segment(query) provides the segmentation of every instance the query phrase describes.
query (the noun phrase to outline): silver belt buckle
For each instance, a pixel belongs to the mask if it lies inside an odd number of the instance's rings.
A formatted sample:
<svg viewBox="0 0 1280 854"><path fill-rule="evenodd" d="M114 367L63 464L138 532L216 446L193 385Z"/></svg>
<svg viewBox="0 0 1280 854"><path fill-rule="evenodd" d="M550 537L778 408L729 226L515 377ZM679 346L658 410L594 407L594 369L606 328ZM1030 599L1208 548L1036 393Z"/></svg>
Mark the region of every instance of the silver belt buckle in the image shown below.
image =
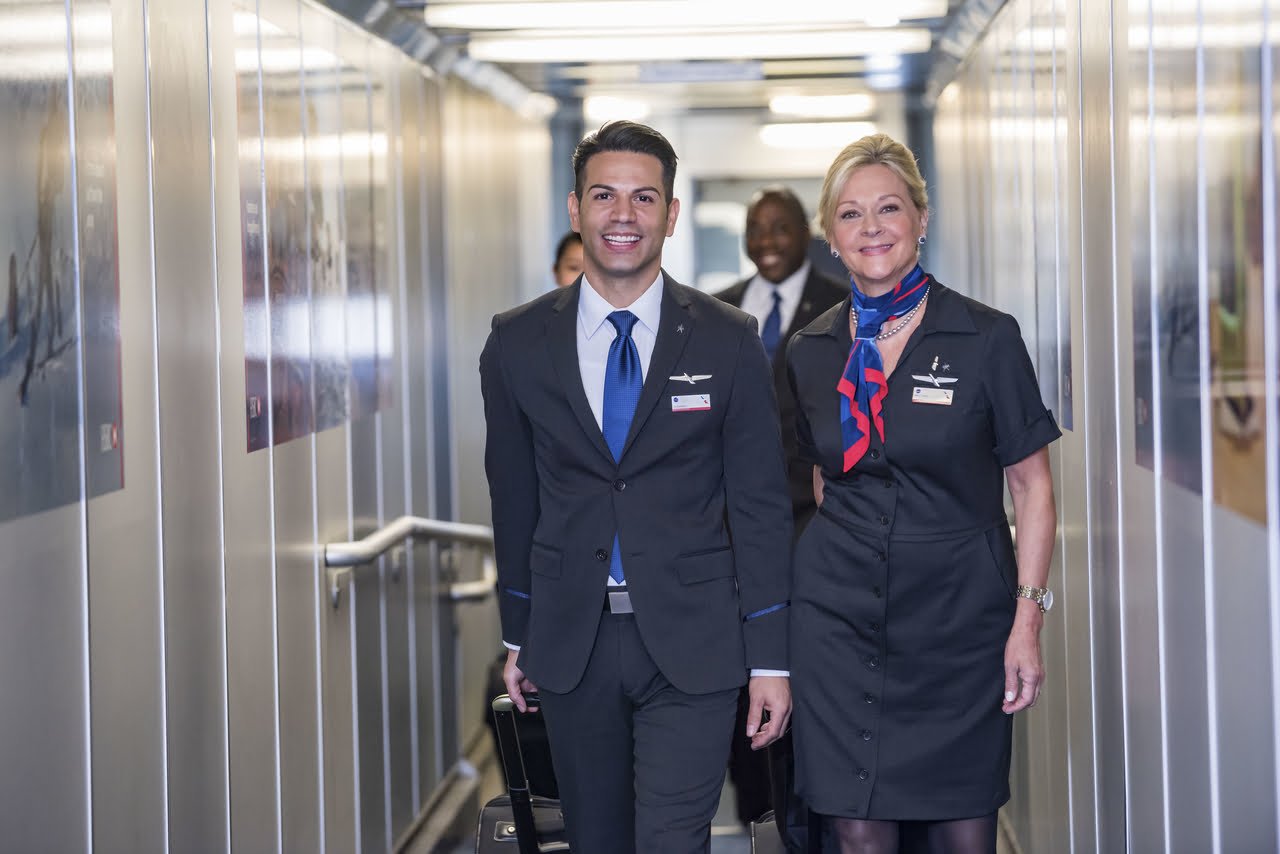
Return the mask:
<svg viewBox="0 0 1280 854"><path fill-rule="evenodd" d="M608 591L608 599L609 611L613 614L629 614L634 613L630 598L629 591L625 590L612 591Z"/></svg>

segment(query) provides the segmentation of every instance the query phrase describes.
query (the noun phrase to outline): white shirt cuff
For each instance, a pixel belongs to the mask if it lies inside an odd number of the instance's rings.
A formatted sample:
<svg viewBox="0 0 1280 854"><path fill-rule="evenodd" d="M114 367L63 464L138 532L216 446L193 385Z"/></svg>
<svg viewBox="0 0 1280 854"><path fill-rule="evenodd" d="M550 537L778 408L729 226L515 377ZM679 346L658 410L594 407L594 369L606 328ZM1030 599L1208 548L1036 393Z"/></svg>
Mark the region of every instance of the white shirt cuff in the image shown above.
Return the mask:
<svg viewBox="0 0 1280 854"><path fill-rule="evenodd" d="M503 644L508 650L513 651L519 652L522 647L515 645L509 643L504 640Z"/></svg>
<svg viewBox="0 0 1280 854"><path fill-rule="evenodd" d="M789 671L761 669L750 669L750 677L766 676L769 677L785 677L789 678Z"/></svg>

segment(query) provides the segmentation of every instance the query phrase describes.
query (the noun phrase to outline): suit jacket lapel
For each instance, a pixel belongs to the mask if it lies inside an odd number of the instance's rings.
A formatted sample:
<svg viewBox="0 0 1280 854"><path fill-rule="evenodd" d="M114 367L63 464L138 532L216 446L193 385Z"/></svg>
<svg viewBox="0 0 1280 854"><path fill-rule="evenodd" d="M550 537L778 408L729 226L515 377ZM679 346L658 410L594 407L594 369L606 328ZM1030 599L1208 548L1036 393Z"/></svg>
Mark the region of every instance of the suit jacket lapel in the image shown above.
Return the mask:
<svg viewBox="0 0 1280 854"><path fill-rule="evenodd" d="M661 397L690 336L693 332L694 318L687 295L681 293L678 284L663 271L664 287L660 324L648 370L623 451L624 456Z"/></svg>
<svg viewBox="0 0 1280 854"><path fill-rule="evenodd" d="M615 462L592 411L583 388L576 344L577 339L578 297L582 282L580 277L578 283L563 289L561 298L554 303L553 312L547 322L546 337L550 358L572 410L589 439L611 464Z"/></svg>

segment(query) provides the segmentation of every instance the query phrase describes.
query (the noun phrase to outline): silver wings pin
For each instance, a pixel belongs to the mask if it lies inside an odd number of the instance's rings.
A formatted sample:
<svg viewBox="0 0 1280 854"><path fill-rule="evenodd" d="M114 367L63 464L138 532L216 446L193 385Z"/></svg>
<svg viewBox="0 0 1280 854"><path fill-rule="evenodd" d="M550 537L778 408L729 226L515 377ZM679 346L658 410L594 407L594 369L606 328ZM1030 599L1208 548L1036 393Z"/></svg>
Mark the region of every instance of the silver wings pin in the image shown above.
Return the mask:
<svg viewBox="0 0 1280 854"><path fill-rule="evenodd" d="M691 375L686 372L680 375L670 376L669 380L689 383L691 385L703 380L711 379L713 375L707 374L697 374Z"/></svg>
<svg viewBox="0 0 1280 854"><path fill-rule="evenodd" d="M941 388L943 384L950 384L958 382L958 378L950 377L937 377L932 373L925 375L912 375L912 378L917 381L930 383L936 387Z"/></svg>

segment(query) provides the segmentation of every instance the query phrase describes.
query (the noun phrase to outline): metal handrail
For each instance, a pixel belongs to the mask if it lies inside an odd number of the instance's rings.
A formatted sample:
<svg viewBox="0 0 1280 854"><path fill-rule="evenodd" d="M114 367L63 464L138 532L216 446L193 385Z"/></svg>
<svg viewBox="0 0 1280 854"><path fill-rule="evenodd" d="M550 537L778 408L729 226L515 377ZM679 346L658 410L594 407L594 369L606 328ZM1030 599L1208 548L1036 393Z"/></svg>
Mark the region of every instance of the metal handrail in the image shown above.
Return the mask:
<svg viewBox="0 0 1280 854"><path fill-rule="evenodd" d="M324 560L330 588L331 601L335 609L340 605L340 584L349 578L353 567L371 562L407 539L442 541L485 547L489 553L485 555L483 576L477 580L451 584L446 598L455 602L484 600L494 594L497 579L496 566L492 557L493 530L487 526L410 516L402 516L363 538L352 542L327 543L324 547Z"/></svg>

